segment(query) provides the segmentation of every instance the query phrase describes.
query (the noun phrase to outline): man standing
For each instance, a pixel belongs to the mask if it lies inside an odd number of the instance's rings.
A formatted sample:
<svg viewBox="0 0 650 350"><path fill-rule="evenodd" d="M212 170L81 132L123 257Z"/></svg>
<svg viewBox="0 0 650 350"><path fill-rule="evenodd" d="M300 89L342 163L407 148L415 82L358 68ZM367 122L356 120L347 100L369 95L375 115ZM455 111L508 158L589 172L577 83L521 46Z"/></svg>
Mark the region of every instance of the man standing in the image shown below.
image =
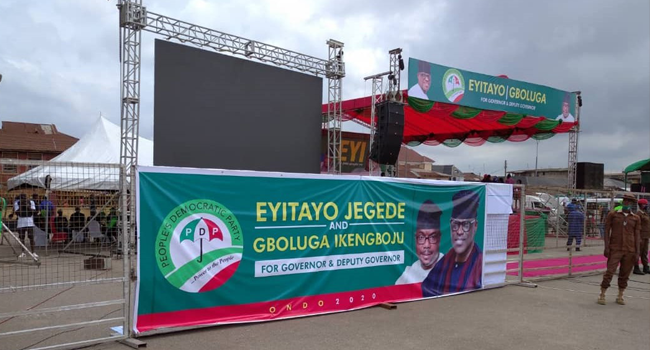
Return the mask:
<svg viewBox="0 0 650 350"><path fill-rule="evenodd" d="M576 241L576 251L580 251L580 246L583 233L584 221L585 218L583 213L579 209L579 205L571 203L572 204L567 205L567 209L569 212L567 219L568 223L568 232L567 251L569 251L573 242L574 237Z"/></svg>
<svg viewBox="0 0 650 350"><path fill-rule="evenodd" d="M75 213L71 214L69 222L71 234L70 240L77 242L84 242L84 234L80 232L85 226L85 215L80 212L80 206L75 207Z"/></svg>
<svg viewBox="0 0 650 350"><path fill-rule="evenodd" d="M618 281L619 292L616 302L621 305L625 305L623 297L624 290L626 289L629 276L638 258L640 243L640 231L641 223L639 217L631 212L631 206L636 202L636 198L630 194L625 194L623 198L621 209L610 212L606 218L604 242L605 244L604 255L607 259L607 270L604 275L601 285L601 292L598 300L598 304L605 305L605 293L620 262Z"/></svg>
<svg viewBox="0 0 650 350"><path fill-rule="evenodd" d="M563 122L574 123L575 121L574 117L570 112L570 104L571 94L567 92L565 95L562 106L562 114L558 115L555 120L560 120Z"/></svg>
<svg viewBox="0 0 650 350"><path fill-rule="evenodd" d="M439 247L441 235L440 226L440 217L442 213L438 206L430 200L426 200L421 206L417 218L415 236L415 246L418 259L411 266L407 266L403 273L396 282L396 285L401 284L420 283L426 278L429 272L444 254L439 253Z"/></svg>
<svg viewBox="0 0 650 350"><path fill-rule="evenodd" d="M482 253L474 240L478 225L477 212L480 198L476 192L469 190L461 190L452 197L453 207L450 221L451 239L452 247L446 255L436 264L422 284L423 297L440 295L482 288Z"/></svg>
<svg viewBox="0 0 650 350"><path fill-rule="evenodd" d="M641 224L640 235L640 246L639 250L641 261L643 265L643 271L640 270L637 259L634 269L634 274L644 275L645 274L650 274L650 270L648 262L648 248L650 236L650 217L648 213L648 201L645 199L640 199L638 202L639 209L637 213L640 219Z"/></svg>
<svg viewBox="0 0 650 350"><path fill-rule="evenodd" d="M417 76L418 84L415 85L408 90L408 96L422 99L429 100L427 93L430 87L431 83L430 65L426 62L422 61L418 61L418 71Z"/></svg>
<svg viewBox="0 0 650 350"><path fill-rule="evenodd" d="M34 258L38 259L38 255L35 253L34 228L34 221L33 217L36 210L36 206L33 200L28 200L27 196L23 192L20 196L19 200L14 203L14 212L18 215L17 226L20 241L25 245L26 236L30 241L31 252ZM27 256L24 251L19 256L19 258L23 258Z"/></svg>

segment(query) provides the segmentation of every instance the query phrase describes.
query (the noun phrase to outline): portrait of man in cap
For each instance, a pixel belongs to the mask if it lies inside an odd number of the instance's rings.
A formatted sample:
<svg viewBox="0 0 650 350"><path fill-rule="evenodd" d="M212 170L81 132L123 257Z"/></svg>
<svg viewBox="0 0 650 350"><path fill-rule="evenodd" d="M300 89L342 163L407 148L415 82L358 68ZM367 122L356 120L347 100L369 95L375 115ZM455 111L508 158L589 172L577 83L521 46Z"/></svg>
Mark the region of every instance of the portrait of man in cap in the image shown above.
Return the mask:
<svg viewBox="0 0 650 350"><path fill-rule="evenodd" d="M479 196L476 192L469 190L461 190L452 197L453 207L450 223L450 234L452 247L446 255L436 264L422 284L423 297L428 297L482 288L482 253L475 241L475 237L478 226L478 216Z"/></svg>
<svg viewBox="0 0 650 350"><path fill-rule="evenodd" d="M416 254L418 258L412 265L407 266L405 270L395 283L396 285L401 284L420 283L425 279L429 272L444 254L440 254L439 247L441 235L440 224L440 217L442 213L438 206L430 200L426 200L420 207L417 218L415 233L415 241Z"/></svg>
<svg viewBox="0 0 650 350"><path fill-rule="evenodd" d="M565 95L562 106L562 113L556 117L556 120L560 120L564 122L568 122L572 123L575 122L574 116L570 113L570 104L571 94L567 92Z"/></svg>
<svg viewBox="0 0 650 350"><path fill-rule="evenodd" d="M412 87L408 91L408 96L423 99L429 100L427 93L431 85L431 80L430 65L426 62L422 61L418 61L418 70L417 77L418 83Z"/></svg>

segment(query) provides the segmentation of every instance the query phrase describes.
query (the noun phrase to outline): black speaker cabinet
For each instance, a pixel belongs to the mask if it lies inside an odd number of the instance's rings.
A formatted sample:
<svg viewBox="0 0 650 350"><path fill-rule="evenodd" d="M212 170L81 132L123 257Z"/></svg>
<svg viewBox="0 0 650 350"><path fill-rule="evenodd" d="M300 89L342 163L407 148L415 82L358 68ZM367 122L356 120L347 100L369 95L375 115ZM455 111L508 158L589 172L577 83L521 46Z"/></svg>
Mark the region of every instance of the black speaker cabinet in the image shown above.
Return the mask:
<svg viewBox="0 0 650 350"><path fill-rule="evenodd" d="M576 183L576 189L603 189L604 179L604 164L597 163L577 162Z"/></svg>
<svg viewBox="0 0 650 350"><path fill-rule="evenodd" d="M370 155L370 159L380 164L391 165L396 164L401 147L404 130L404 105L394 102L385 101L377 104L377 128L374 135L373 144Z"/></svg>

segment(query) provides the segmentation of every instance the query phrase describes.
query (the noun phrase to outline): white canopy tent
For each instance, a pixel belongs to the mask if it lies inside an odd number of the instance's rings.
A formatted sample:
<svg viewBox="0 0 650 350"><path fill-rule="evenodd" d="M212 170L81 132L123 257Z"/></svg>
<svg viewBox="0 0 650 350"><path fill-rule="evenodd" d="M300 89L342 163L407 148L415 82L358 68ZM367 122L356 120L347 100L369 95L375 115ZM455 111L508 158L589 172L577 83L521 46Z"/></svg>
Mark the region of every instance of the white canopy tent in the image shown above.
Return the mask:
<svg viewBox="0 0 650 350"><path fill-rule="evenodd" d="M48 181L50 190L76 190L80 189L95 190L119 190L119 173L121 134L120 127L112 123L103 117L100 117L90 130L76 143L68 149L44 165L32 169L8 180L7 188L11 189L23 185L27 185L45 188ZM138 148L138 165L153 165L153 141L139 137Z"/></svg>

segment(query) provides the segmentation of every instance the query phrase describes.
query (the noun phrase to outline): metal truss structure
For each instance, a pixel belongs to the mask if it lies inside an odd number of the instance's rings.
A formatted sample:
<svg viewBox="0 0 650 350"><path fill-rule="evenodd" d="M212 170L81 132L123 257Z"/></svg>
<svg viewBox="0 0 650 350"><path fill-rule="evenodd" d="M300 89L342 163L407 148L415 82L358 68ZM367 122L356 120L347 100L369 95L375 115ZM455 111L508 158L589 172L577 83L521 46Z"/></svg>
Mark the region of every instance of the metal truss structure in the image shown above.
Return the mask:
<svg viewBox="0 0 650 350"><path fill-rule="evenodd" d="M138 148L141 70L141 32L146 31L160 35L169 40L174 39L182 43L189 43L201 48L210 48L218 52L226 52L318 76L325 76L328 80L328 158L330 162L329 173L341 174L341 164L342 79L345 75L345 65L343 59L343 43L333 40L328 40L329 60L319 58L218 31L147 11L141 0L118 0L121 54L121 139L120 162L124 167L124 176L120 178L123 190L121 199L122 217L122 232L129 237L127 252L134 246L135 218L135 168L138 158Z"/></svg>
<svg viewBox="0 0 650 350"><path fill-rule="evenodd" d="M369 153L372 152L377 127L376 116L376 105L384 100L402 103L403 98L400 86L400 80L401 72L404 68L401 54L402 50L400 47L389 51L389 71L365 77L364 80L372 80L371 108L370 133ZM397 170L396 165L389 165L384 175L392 177L397 177ZM385 96L383 93L383 77L387 75L388 83L388 90ZM374 168L374 164L369 158L369 173L373 175Z"/></svg>
<svg viewBox="0 0 650 350"><path fill-rule="evenodd" d="M401 48L397 48L389 51L390 65L389 69L391 73L388 77L388 81L389 85L388 90L388 94L387 98L392 101L399 102L403 102L403 97L400 85L401 72L404 68L404 63L403 63L401 54L402 50Z"/></svg>
<svg viewBox="0 0 650 350"><path fill-rule="evenodd" d="M375 135L377 127L376 116L376 105L384 100L383 89L383 77L392 73L389 71L370 76L364 78L366 81L371 79L372 83L371 106L370 131L369 154L371 153L374 145L375 140ZM369 168L369 174L373 175L374 169L374 162L369 158L368 162Z"/></svg>
<svg viewBox="0 0 650 350"><path fill-rule="evenodd" d="M327 120L328 148L327 161L329 174L341 174L341 150L342 106L342 79L345 75L345 68L343 60L343 43L331 39L327 41L329 49L329 58L327 66L326 76L328 80L328 99Z"/></svg>
<svg viewBox="0 0 650 350"><path fill-rule="evenodd" d="M576 124L569 132L569 141L568 164L568 176L567 189L576 189L577 162L578 146L578 140L580 124L580 110L582 102L581 96L581 92L579 90L576 94L576 101L575 116Z"/></svg>

